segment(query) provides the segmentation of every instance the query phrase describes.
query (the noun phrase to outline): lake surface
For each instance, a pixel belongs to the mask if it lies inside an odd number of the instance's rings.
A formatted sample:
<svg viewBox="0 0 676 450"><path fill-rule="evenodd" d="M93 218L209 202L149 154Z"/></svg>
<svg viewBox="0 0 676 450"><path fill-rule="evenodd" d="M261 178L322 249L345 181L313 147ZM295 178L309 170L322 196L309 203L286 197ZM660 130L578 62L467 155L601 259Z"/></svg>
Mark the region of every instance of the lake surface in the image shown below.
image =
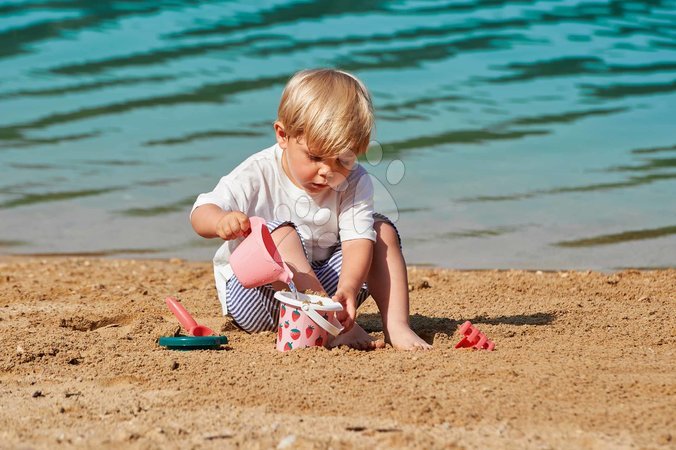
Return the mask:
<svg viewBox="0 0 676 450"><path fill-rule="evenodd" d="M396 220L403 239L407 262L456 268L613 269L676 266L676 1L297 1L238 2L180 1L3 1L0 6L0 254L73 254L127 257L210 259L220 243L200 238L191 230L187 216L193 201L250 154L274 143L272 126L283 85L294 72L304 68L331 66L353 71L370 87L377 113L377 131L365 165L377 183L376 207Z"/></svg>

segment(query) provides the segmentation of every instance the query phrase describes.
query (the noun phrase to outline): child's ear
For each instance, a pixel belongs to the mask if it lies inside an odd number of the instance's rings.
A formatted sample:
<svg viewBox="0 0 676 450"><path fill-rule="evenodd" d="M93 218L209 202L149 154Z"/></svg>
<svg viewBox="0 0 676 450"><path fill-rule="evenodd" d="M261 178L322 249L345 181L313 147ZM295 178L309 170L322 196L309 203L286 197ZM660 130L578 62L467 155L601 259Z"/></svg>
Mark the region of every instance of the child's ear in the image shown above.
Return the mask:
<svg viewBox="0 0 676 450"><path fill-rule="evenodd" d="M278 144L282 149L286 149L288 141L288 137L285 131L282 122L276 121L273 126L274 127L276 139Z"/></svg>

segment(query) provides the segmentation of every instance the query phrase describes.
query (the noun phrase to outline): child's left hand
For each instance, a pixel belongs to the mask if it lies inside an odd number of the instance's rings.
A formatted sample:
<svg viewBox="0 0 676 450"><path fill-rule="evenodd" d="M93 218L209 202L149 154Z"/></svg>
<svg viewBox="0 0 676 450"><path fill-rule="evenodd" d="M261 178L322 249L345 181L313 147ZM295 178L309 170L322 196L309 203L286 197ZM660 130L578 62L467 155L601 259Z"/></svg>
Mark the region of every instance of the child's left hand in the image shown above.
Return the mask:
<svg viewBox="0 0 676 450"><path fill-rule="evenodd" d="M344 328L343 333L351 329L354 324L356 316L356 293L351 289L346 289L339 286L335 294L332 298L332 300L340 303L343 305L343 310L336 313L336 317L343 327Z"/></svg>

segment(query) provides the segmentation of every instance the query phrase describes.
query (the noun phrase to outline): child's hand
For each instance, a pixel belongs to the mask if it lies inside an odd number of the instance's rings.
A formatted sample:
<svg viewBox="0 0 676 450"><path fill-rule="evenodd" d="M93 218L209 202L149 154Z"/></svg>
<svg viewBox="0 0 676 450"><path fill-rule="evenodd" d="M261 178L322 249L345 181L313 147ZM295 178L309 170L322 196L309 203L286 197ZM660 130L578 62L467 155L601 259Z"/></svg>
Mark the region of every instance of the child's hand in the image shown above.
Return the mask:
<svg viewBox="0 0 676 450"><path fill-rule="evenodd" d="M356 293L351 289L346 289L339 286L336 293L331 299L342 304L343 306L343 310L336 313L336 317L343 327L344 328L343 333L351 329L354 324L356 316Z"/></svg>
<svg viewBox="0 0 676 450"><path fill-rule="evenodd" d="M226 212L218 221L216 227L216 231L219 237L226 241L238 238L239 237L246 237L250 232L250 225L249 218L244 213L237 211L233 211L231 212Z"/></svg>

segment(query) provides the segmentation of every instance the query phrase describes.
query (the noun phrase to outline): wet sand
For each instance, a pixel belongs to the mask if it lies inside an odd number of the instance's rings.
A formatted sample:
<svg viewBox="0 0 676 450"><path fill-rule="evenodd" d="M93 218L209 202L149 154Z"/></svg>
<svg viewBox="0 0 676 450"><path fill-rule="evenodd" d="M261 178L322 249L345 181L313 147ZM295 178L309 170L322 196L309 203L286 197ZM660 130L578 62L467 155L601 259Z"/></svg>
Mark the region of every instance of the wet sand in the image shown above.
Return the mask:
<svg viewBox="0 0 676 450"><path fill-rule="evenodd" d="M220 314L209 263L69 258L5 258L0 261L0 384L0 447L51 448L55 446L99 448L397 448L676 448L676 270L628 271L606 274L591 272L460 271L410 269L413 328L435 347L430 352L371 351L311 349L280 354L273 349L273 332L247 336ZM231 342L222 350L178 352L158 347L156 339L177 332L177 323L162 301L168 295L176 295L200 322L224 333ZM498 344L494 352L455 349L458 325L469 319ZM360 310L359 323L373 335L382 337L382 324L371 299Z"/></svg>

